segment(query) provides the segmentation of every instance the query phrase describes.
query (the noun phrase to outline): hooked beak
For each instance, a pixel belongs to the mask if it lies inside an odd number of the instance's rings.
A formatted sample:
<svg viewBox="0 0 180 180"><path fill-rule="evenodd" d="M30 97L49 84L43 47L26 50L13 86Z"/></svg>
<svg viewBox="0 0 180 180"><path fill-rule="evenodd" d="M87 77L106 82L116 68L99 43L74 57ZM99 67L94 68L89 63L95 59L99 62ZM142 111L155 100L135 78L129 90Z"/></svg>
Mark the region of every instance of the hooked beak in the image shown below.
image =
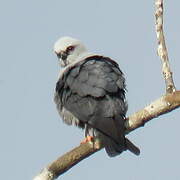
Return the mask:
<svg viewBox="0 0 180 180"><path fill-rule="evenodd" d="M63 61L67 59L68 54L65 52L61 52L57 54L58 58L63 60Z"/></svg>
<svg viewBox="0 0 180 180"><path fill-rule="evenodd" d="M56 53L58 58L60 61L61 66L64 67L67 65L67 62L66 62L68 54L67 53L62 51L63 52L57 53Z"/></svg>

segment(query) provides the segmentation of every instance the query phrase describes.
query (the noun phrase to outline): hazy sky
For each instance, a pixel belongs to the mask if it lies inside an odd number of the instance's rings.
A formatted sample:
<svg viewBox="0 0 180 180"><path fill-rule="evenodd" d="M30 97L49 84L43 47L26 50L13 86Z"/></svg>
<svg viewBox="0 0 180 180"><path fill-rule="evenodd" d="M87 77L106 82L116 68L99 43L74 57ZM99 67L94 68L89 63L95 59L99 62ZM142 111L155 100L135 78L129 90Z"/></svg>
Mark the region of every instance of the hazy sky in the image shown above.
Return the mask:
<svg viewBox="0 0 180 180"><path fill-rule="evenodd" d="M83 130L63 124L56 110L53 98L55 85L59 71L58 62L52 50L54 42L61 36L68 35L79 39L87 46L90 51L109 56L118 61L126 77L128 91L127 96L129 107L128 114L135 112L160 96L165 92L163 79L161 73L161 63L156 53L156 35L154 29L154 1L124 1L114 0L110 1L96 0L87 1L81 0L72 1L62 0L45 1L41 0L7 0L1 2L0 9L0 93L1 124L0 129L0 157L1 179L8 180L31 180L42 168L55 159L79 144L84 135ZM83 161L64 174L60 179L67 180L117 179L121 180L159 180L180 179L180 144L179 139L180 116L179 109L155 119L129 135L129 139L141 148L141 154L138 158L129 152L125 152L116 158L109 158L103 150ZM170 60L176 86L180 89L180 42L179 38L180 28L180 1L169 2L165 0L165 31Z"/></svg>

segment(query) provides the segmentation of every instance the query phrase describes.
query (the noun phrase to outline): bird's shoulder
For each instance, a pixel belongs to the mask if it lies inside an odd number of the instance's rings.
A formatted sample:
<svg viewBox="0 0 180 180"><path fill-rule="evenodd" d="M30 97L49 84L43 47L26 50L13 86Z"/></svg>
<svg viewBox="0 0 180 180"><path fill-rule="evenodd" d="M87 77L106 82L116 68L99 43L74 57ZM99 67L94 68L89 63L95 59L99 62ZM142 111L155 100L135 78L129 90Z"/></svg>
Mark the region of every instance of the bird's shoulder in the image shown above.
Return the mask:
<svg viewBox="0 0 180 180"><path fill-rule="evenodd" d="M125 81L124 76L117 63L113 60L108 57L100 56L91 56L75 64L71 67L66 70L60 78L56 86L56 91L58 91L63 88L66 89L71 89L72 92L76 92L77 93L81 96L91 95L97 97L104 96L106 92L113 93L117 92L120 89L125 89Z"/></svg>

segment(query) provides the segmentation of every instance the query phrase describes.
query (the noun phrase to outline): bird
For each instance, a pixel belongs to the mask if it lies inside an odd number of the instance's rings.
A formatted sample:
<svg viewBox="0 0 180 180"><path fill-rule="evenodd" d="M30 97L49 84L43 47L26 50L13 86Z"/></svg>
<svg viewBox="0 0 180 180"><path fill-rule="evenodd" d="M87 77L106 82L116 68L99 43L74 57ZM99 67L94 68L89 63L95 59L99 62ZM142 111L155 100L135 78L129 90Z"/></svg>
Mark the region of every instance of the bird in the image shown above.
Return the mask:
<svg viewBox="0 0 180 180"><path fill-rule="evenodd" d="M64 36L57 40L54 45L54 52L57 56L61 67L61 69L55 89L54 100L58 111L63 121L68 125L73 125L85 130L85 138L81 143L92 142L94 138L98 139L102 142L109 157L114 157L120 154L124 151L128 150L136 155L140 155L140 150L129 140L125 136L125 126L126 114L128 106L125 95L126 91L125 77L118 64L116 61L108 57L89 52L85 46L80 40L68 36Z"/></svg>

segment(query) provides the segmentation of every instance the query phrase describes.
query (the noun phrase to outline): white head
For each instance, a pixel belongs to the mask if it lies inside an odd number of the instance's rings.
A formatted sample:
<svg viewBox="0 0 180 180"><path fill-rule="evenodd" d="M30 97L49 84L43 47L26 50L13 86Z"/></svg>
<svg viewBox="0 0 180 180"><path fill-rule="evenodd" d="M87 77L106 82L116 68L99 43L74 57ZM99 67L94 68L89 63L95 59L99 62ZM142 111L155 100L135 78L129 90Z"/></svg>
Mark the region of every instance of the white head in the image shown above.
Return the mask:
<svg viewBox="0 0 180 180"><path fill-rule="evenodd" d="M61 66L64 67L70 64L75 61L78 57L79 56L88 51L86 50L85 46L78 40L70 37L62 37L55 43L54 47L54 51L57 55L61 63Z"/></svg>

